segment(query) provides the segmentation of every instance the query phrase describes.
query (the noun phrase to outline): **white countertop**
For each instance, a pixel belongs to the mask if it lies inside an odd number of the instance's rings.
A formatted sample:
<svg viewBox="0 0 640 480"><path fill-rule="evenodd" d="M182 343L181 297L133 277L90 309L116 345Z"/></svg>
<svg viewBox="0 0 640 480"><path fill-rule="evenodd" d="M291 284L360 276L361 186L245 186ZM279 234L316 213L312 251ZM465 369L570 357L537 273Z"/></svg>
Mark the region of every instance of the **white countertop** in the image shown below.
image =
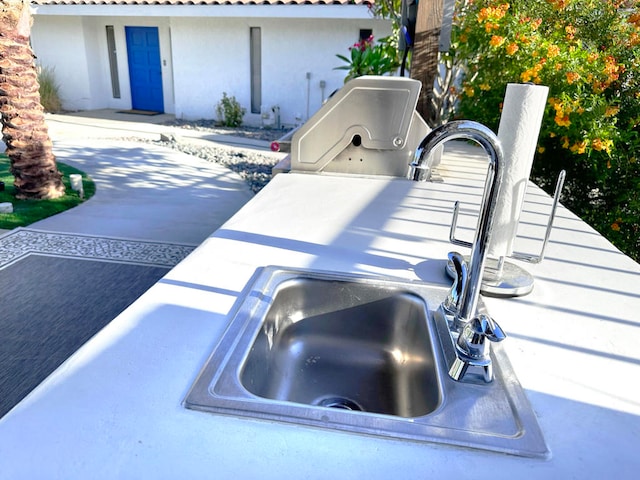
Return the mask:
<svg viewBox="0 0 640 480"><path fill-rule="evenodd" d="M456 249L447 240L453 200L463 200L463 213L476 207L481 194L480 166L452 157L444 183L415 183L399 179L290 174L277 176L270 185L177 267L84 346L0 422L0 478L14 479L213 478L267 479L338 478L444 478L449 475L497 478L636 479L640 468L640 388L640 267L567 210L560 207L544 263L524 266L535 276L534 292L518 299L485 299L488 309L510 337L502 343L535 411L552 455L550 460L530 459L471 449L386 439L301 426L186 410L181 403L229 321L228 314L258 267L277 265L380 275L448 284L443 268L448 251ZM546 225L550 199L536 187L529 188L516 249L536 253ZM460 237L472 235L473 216L462 215Z"/></svg>

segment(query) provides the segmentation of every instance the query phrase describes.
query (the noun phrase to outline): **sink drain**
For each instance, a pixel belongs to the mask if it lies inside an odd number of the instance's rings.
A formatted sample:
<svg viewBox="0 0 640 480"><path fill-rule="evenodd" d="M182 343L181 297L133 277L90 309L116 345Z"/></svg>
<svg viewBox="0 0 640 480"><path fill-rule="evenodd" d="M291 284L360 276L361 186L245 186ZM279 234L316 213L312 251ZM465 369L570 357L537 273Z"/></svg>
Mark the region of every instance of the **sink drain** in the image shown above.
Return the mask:
<svg viewBox="0 0 640 480"><path fill-rule="evenodd" d="M320 400L317 405L325 407L332 408L354 411L365 411L359 404L352 400L344 397L328 397Z"/></svg>

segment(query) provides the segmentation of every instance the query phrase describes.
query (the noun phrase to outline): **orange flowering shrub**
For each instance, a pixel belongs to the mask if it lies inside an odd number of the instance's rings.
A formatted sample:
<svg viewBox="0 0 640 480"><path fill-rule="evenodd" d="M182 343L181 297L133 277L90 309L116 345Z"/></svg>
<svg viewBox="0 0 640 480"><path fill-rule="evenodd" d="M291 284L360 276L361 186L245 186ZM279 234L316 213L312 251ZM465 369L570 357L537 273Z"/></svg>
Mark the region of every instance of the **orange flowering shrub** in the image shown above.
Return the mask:
<svg viewBox="0 0 640 480"><path fill-rule="evenodd" d="M628 254L640 262L640 162L636 161L640 153L640 0L459 0L455 13L451 55L464 72L463 81L455 91L457 99L456 116L480 121L497 130L507 83L532 83L547 85L550 90L534 166L534 179L544 187L555 185L555 178L560 169L567 169L566 194L562 201Z"/></svg>

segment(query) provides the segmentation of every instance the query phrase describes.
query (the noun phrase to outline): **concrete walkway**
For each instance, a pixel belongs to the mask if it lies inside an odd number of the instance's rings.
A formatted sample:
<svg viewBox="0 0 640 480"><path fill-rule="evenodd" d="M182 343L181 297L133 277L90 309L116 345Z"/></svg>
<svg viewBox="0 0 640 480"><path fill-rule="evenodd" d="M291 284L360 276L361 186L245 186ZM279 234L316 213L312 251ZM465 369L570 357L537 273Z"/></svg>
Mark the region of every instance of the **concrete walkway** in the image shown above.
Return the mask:
<svg viewBox="0 0 640 480"><path fill-rule="evenodd" d="M270 143L265 141L236 137L224 134L215 134L165 125L163 124L176 118L171 114L149 115L143 115L123 113L112 109L102 109L68 114L45 114L51 138L55 141L72 140L85 138L116 139L132 137L156 140L162 134L172 134L194 143L213 142L235 147L270 151Z"/></svg>
<svg viewBox="0 0 640 480"><path fill-rule="evenodd" d="M82 170L92 177L97 187L96 194L86 202L75 208L32 224L29 228L49 231L198 245L254 196L248 186L238 175L221 166L165 148L143 143L121 140L130 137L153 139L159 139L160 134L175 134L190 142L208 144L215 142L236 147L257 149L268 151L268 142L210 134L160 125L172 117L168 115L146 116L119 113L113 110L101 110L70 115L47 115L47 120L57 159Z"/></svg>
<svg viewBox="0 0 640 480"><path fill-rule="evenodd" d="M0 249L0 289L4 296L3 306L11 311L0 319L0 329L4 334L0 357L0 417L20 401L89 338L106 325L253 197L250 187L236 174L225 167L166 148L147 143L121 140L125 137L157 139L161 133L177 135L190 142L233 144L247 148L268 150L268 142L249 142L231 137L212 138L207 134L160 125L168 116L151 117L121 114L114 111L99 111L73 115L48 115L47 120L57 159L89 174L97 184L96 194L79 206L35 223L23 230L15 230L2 235Z"/></svg>

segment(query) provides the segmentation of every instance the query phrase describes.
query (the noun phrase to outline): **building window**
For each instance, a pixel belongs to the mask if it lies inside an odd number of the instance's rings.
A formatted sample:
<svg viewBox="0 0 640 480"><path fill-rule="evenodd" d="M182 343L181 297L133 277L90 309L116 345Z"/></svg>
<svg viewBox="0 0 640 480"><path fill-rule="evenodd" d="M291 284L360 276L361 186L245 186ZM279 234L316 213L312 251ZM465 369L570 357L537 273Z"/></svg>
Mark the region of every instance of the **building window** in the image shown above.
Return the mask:
<svg viewBox="0 0 640 480"><path fill-rule="evenodd" d="M251 113L261 113L262 96L261 93L261 27L250 27L250 78L251 100Z"/></svg>
<svg viewBox="0 0 640 480"><path fill-rule="evenodd" d="M373 33L373 30L371 29L360 29L359 32L359 40L365 40L369 38Z"/></svg>
<svg viewBox="0 0 640 480"><path fill-rule="evenodd" d="M106 29L108 55L113 98L121 98L117 61L117 56L115 40L114 27L107 24Z"/></svg>

